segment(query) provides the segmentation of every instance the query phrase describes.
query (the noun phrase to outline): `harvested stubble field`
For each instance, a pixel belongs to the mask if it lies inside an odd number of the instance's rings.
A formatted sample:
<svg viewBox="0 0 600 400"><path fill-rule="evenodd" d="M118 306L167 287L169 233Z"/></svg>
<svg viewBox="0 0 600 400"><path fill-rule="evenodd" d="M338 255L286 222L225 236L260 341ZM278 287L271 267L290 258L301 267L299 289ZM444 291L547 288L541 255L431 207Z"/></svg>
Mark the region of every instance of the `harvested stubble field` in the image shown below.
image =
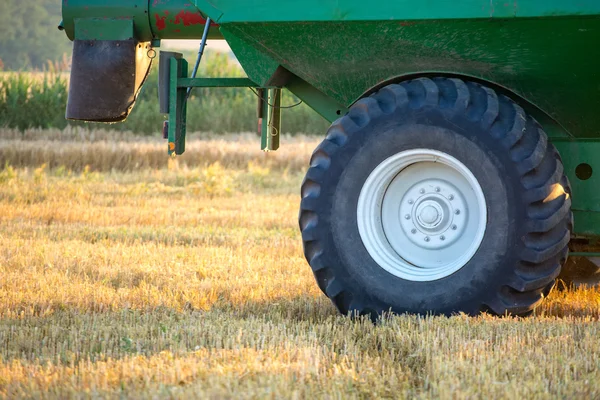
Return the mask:
<svg viewBox="0 0 600 400"><path fill-rule="evenodd" d="M283 152L266 155L259 152L257 138L247 135L191 141L187 154L176 162L166 159L163 142L134 142L132 137L85 131L19 133L4 131L0 143L0 300L0 398L123 398L322 398L600 398L600 292L591 289L556 292L529 319L455 316L451 318L406 316L389 317L378 324L339 316L317 287L303 258L297 226L298 188L315 139L285 138Z"/></svg>

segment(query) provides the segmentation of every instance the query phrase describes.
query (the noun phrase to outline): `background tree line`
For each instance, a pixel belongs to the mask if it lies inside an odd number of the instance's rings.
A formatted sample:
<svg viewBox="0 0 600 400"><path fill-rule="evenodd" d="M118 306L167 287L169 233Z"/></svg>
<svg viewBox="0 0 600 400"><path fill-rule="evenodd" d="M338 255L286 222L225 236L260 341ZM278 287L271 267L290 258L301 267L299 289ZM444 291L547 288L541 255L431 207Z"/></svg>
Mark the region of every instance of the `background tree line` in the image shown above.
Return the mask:
<svg viewBox="0 0 600 400"><path fill-rule="evenodd" d="M53 62L63 60L65 55L70 52L71 44L63 32L59 31L57 27L62 18L61 13L61 0L0 0L0 69L9 70L42 69L46 67L49 61Z"/></svg>

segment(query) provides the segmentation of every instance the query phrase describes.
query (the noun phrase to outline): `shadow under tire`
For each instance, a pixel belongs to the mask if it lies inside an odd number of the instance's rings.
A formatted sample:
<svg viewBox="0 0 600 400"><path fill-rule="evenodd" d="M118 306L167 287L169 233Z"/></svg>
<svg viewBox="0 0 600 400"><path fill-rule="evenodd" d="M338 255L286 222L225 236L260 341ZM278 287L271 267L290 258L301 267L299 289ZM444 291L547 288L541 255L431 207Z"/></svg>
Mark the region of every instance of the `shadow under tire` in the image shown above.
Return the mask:
<svg viewBox="0 0 600 400"><path fill-rule="evenodd" d="M576 257L570 257L567 261L558 277L558 279L562 284L557 285L559 289L568 289L574 287L591 287L600 286L600 267L598 258Z"/></svg>
<svg viewBox="0 0 600 400"><path fill-rule="evenodd" d="M551 289L567 257L572 224L570 189L559 155L538 123L510 99L477 83L439 77L419 79L387 86L354 104L347 114L333 123L325 139L314 152L301 191L300 225L305 255L320 287L342 314L369 315L374 319L384 312L450 314L461 312L471 315L487 312L497 314L528 315ZM365 232L365 193L377 172L391 160L415 153L433 157L433 162L423 163L409 171L411 165L400 166L397 177L380 180L390 187L382 189L381 205L381 232L387 232L389 243L382 245L389 254L398 254L398 272L386 266ZM483 221L484 228L477 230L463 229L473 237L474 251L465 258L458 254L459 268L440 269L438 275L403 258L412 259L411 246L433 246L433 254L421 249L415 252L425 264L445 263L431 256L448 250L439 243L447 235L451 239L454 214L451 191L454 186L465 189L456 197L465 199L462 206L478 204L477 213L467 206L465 221ZM475 182L473 192L482 193L483 203L469 203L470 190L461 184L444 186L445 177L440 178L440 187L436 186L437 164L455 162L455 170ZM423 181L423 197L400 184L394 186L399 193L397 223L393 207L386 197L399 177L412 184L421 166L431 169L431 177ZM417 229L407 229L403 218L416 224ZM438 154L450 161L434 161ZM397 236L385 227L391 224ZM428 243L421 245L416 236Z"/></svg>

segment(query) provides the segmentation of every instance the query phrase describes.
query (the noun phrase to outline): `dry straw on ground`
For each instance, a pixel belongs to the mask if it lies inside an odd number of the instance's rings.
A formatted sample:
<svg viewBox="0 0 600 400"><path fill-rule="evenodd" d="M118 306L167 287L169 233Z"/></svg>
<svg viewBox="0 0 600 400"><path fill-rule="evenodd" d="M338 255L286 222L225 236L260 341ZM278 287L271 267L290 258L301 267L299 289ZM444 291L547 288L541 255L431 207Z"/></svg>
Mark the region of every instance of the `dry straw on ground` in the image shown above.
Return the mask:
<svg viewBox="0 0 600 400"><path fill-rule="evenodd" d="M451 318L405 316L391 317L376 325L339 316L319 291L303 258L297 226L298 190L310 143L297 142L274 160L255 152L256 141L235 140L196 142L188 157L198 160L190 166L162 161L163 169L131 168L131 161L120 164L83 149L105 142L68 138L73 154L63 167L49 147L60 147L64 139L23 140L5 138L0 153L7 160L7 147L20 168L6 166L0 172L0 397L13 398L305 398L600 398L600 292L593 289L553 293L531 319L456 316ZM134 144L123 138L121 151L140 145L142 159L161 144ZM213 146L232 152L219 165L207 160Z"/></svg>

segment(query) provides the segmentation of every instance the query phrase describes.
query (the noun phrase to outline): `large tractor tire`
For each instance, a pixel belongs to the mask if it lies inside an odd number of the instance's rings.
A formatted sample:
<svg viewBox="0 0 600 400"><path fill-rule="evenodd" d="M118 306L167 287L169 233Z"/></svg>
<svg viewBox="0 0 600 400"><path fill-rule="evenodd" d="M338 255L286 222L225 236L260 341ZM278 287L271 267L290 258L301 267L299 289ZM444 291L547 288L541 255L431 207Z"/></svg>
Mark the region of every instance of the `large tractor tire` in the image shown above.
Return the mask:
<svg viewBox="0 0 600 400"><path fill-rule="evenodd" d="M498 314L527 315L551 289L567 257L572 223L571 203L568 184L559 155L539 125L511 100L480 84L445 78L423 78L385 87L354 104L347 115L333 123L325 139L314 152L301 191L300 225L306 257L322 290L343 314L379 316L384 312L450 314L461 312L471 315L487 312Z"/></svg>

